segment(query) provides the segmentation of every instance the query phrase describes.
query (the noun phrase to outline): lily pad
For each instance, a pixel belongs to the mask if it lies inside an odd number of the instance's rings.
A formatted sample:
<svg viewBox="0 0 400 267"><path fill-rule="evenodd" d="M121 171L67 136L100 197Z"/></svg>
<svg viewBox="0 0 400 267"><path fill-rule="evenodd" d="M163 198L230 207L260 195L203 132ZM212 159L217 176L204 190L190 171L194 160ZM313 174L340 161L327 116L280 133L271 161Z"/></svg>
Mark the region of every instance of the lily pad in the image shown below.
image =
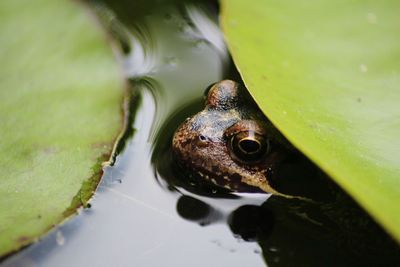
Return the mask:
<svg viewBox="0 0 400 267"><path fill-rule="evenodd" d="M400 22L399 18L400 2L395 0L381 1L327 1L320 0L300 1L256 0L249 2L237 0L223 0L222 5L222 24L230 50L246 85L263 111L284 134L294 144L330 175L393 235L400 241L400 146L399 140L400 132Z"/></svg>
<svg viewBox="0 0 400 267"><path fill-rule="evenodd" d="M0 73L0 256L16 250L32 242L73 213L80 206L86 204L97 185L101 170L101 161L107 160L112 150L113 140L117 135L121 125L120 105L122 94L117 66L101 32L90 19L84 8L73 1L64 0L60 1L44 0L35 1L3 0L0 4L0 57L2 64Z"/></svg>

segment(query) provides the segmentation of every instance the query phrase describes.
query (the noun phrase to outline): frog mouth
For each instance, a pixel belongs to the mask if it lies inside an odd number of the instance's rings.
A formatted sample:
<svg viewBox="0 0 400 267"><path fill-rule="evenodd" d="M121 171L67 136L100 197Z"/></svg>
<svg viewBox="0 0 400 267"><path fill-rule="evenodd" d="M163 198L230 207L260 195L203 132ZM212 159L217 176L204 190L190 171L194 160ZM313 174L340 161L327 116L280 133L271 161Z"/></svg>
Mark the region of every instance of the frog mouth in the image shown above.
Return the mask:
<svg viewBox="0 0 400 267"><path fill-rule="evenodd" d="M242 182L242 176L238 174L219 173L218 175L209 171L202 169L193 170L195 178L202 182L204 182L216 187L227 189L231 192L250 193L263 193L267 194L268 193L256 186L252 186Z"/></svg>

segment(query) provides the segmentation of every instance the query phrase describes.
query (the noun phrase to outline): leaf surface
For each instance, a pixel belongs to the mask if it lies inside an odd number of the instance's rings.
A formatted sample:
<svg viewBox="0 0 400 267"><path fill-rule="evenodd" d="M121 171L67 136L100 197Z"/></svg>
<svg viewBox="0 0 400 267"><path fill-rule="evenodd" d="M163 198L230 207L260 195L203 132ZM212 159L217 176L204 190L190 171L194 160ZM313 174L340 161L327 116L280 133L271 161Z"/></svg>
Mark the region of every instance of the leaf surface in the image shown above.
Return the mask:
<svg viewBox="0 0 400 267"><path fill-rule="evenodd" d="M59 1L43 0L36 1L4 0L0 2L0 58L2 63L0 73L0 255L4 255L30 243L72 214L81 204L85 204L98 182L101 170L101 161L107 160L111 152L113 142L121 126L120 106L122 91L116 64L101 32L90 19L82 7L75 2L66 0Z"/></svg>
<svg viewBox="0 0 400 267"><path fill-rule="evenodd" d="M249 2L237 0L222 0L222 25L232 55L246 85L260 107L288 139L330 175L392 234L400 241L400 141L400 22L399 18L400 2L395 0L381 1L352 1L342 0L334 1L320 0L300 1L256 0Z"/></svg>

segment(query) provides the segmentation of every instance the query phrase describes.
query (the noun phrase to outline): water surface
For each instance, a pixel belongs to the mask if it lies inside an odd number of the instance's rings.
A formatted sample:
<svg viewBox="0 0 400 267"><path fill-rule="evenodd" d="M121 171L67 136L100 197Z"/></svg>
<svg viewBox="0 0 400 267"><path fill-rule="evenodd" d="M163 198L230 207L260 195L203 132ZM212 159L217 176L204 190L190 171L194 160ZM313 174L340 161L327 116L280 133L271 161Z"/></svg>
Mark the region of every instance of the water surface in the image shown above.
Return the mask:
<svg viewBox="0 0 400 267"><path fill-rule="evenodd" d="M219 216L211 216L214 223L204 226L205 222L188 221L178 213L177 204L183 193L170 190L156 178L151 160L153 145L163 121L177 113L183 108L199 101L205 88L211 84L224 78L229 72L230 60L216 23L217 7L216 3L204 3L188 2L184 4L177 4L171 1L108 1L89 1L89 7L110 36L117 59L121 64L121 69L126 79L130 97L125 101L130 115L127 138L119 144L120 154L116 156L114 166L105 167L102 181L89 209L82 210L80 214L56 229L42 240L5 261L2 266L161 266L234 266L246 264L253 266L265 266L258 243L246 243L232 235L225 222L227 214L240 204L235 200L227 199L218 204L223 208L213 211ZM266 199L250 197L250 203L259 204ZM206 198L204 202L213 202L212 198ZM181 206L188 205L182 199Z"/></svg>
<svg viewBox="0 0 400 267"><path fill-rule="evenodd" d="M102 181L89 209L82 210L80 214L56 229L41 241L8 259L2 266L223 266L366 266L374 260L375 255L358 255L345 250L347 241L352 242L346 235L335 240L325 229L333 228L318 215L319 206L290 206L285 200L272 198L266 202L268 194L248 194L234 195L211 188L200 187L178 168L170 152L170 145L172 133L183 119L201 109L203 92L211 84L225 78L241 80L232 64L217 23L218 5L211 1L129 1L93 0L88 2L89 9L108 35L127 84L126 113L126 132L118 147L114 165L105 167ZM301 158L288 167L287 177L307 176L311 173L318 175L318 169L305 159ZM384 265L388 262L399 263L397 245L389 245L378 262ZM379 239L367 240L368 245L354 245L354 250L367 251L364 247L387 245L386 241L380 243ZM382 230L378 229L383 240L387 240Z"/></svg>

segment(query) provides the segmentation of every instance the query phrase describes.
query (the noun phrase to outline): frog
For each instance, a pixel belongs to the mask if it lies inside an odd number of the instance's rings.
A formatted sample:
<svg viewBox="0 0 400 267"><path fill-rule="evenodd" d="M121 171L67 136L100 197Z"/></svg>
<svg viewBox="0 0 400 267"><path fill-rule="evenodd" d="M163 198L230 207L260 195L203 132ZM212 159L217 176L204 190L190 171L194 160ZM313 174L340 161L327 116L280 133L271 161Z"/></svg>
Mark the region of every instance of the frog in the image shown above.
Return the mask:
<svg viewBox="0 0 400 267"><path fill-rule="evenodd" d="M276 227L285 233L290 232L301 240L310 237L323 248L321 252L337 256L337 251L343 251L342 259L347 265L352 258L356 263L374 261L382 258L400 262L398 245L390 236L386 235L379 225L352 200L345 192L292 145L267 118L257 105L244 86L232 80L223 80L214 84L206 91L204 109L183 121L173 134L171 147L177 162L184 168L196 174L203 181L217 187L225 188L231 192L262 193L271 194L260 207L245 206L256 210L257 216L244 216L251 218L260 218L260 224L266 223L262 220L265 214L274 214ZM310 168L302 163L300 168L292 172L297 181L295 194L289 193L276 184L290 177L278 171L295 153L311 164ZM315 259L314 250L307 250L297 255L313 262ZM268 247L269 242L262 241L261 245L266 252L270 251ZM314 176L314 169L319 170L313 179L309 177ZM262 225L250 229L264 229ZM304 191L299 191L297 187L305 187ZM293 254L293 247L289 246L289 252ZM234 218L235 211L230 218ZM243 219L238 220L243 224ZM244 234L248 234L245 229Z"/></svg>
<svg viewBox="0 0 400 267"><path fill-rule="evenodd" d="M276 190L272 185L272 181L277 178L274 171L285 158L293 151L293 147L289 145L286 139L281 135L258 107L246 89L237 82L230 80L222 80L211 86L205 93L205 106L203 110L185 120L178 128L172 138L172 150L178 161L186 168L190 169L206 182L236 192L250 192L267 193L291 197Z"/></svg>

